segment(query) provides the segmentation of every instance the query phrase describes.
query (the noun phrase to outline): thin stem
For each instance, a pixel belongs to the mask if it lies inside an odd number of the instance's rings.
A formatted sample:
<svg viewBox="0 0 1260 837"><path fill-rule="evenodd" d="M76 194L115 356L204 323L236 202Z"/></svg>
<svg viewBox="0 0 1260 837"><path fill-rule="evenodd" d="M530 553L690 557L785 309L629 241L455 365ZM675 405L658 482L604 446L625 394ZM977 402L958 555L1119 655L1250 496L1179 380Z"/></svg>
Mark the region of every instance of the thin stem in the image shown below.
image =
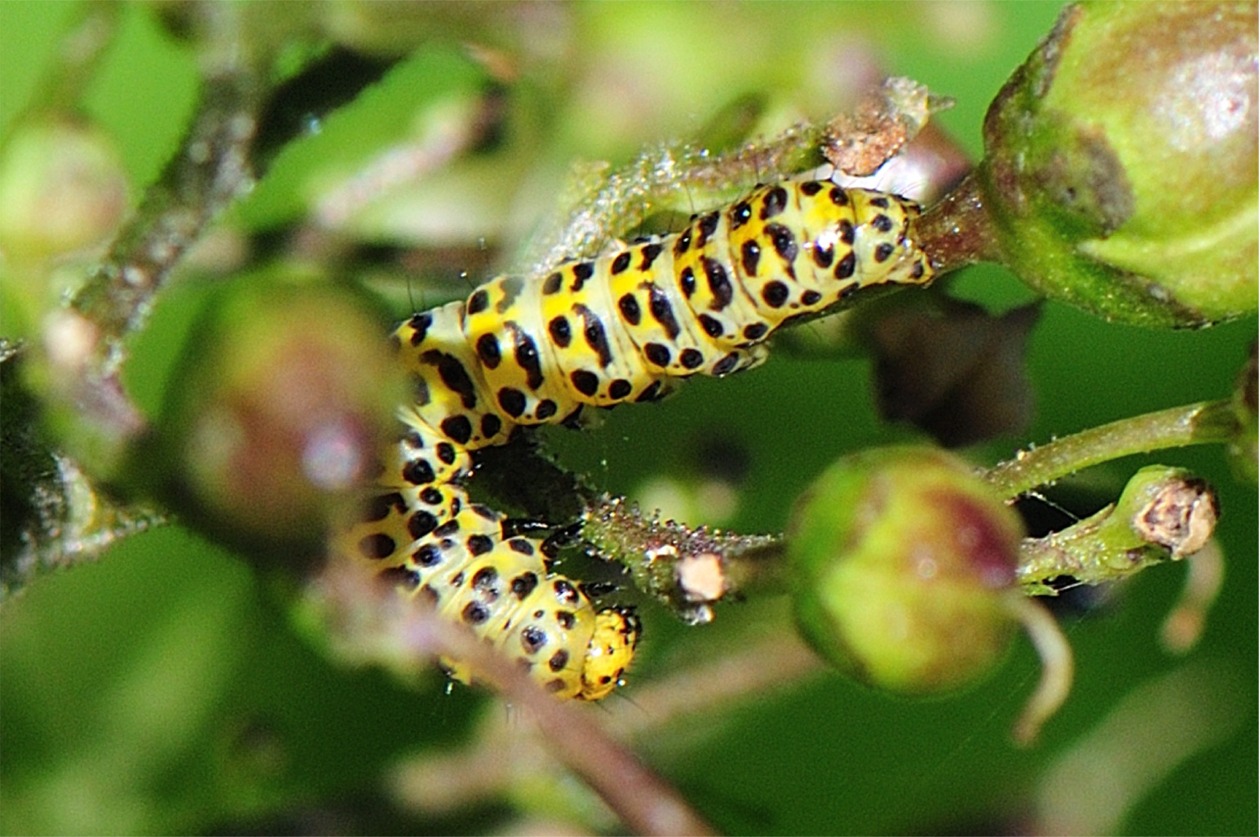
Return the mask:
<svg viewBox="0 0 1260 837"><path fill-rule="evenodd" d="M721 725L696 723L737 707L765 701L798 687L808 679L827 671L819 658L803 643L789 625L780 623L767 629L764 625L736 636L722 649L709 649L691 665L669 673L665 679L636 684L632 699L602 704L603 727L627 743L658 741L686 727L690 736L718 733ZM536 736L524 735L518 717L494 706L472 742L457 752L424 751L399 766L391 782L399 804L423 816L442 816L486 799L512 797L515 783L536 783L540 771L547 769L542 744ZM656 758L670 758L657 747Z"/></svg>
<svg viewBox="0 0 1260 837"><path fill-rule="evenodd" d="M936 274L941 275L981 261L1001 261L996 239L976 174L973 172L941 200L927 209L914 223L913 233L915 242L927 255Z"/></svg>
<svg viewBox="0 0 1260 837"><path fill-rule="evenodd" d="M1061 438L1044 445L1019 452L1015 458L999 464L981 475L1002 497L1013 498L1035 488L1094 465L1133 454L1199 444L1227 442L1232 436L1236 423L1230 403L1222 400L1181 406L1120 420Z"/></svg>
<svg viewBox="0 0 1260 837"><path fill-rule="evenodd" d="M797 125L767 143L751 143L724 154L710 156L701 148L687 144L664 145L646 150L628 164L611 170L595 169L591 187L570 186L567 191L576 192L571 210L558 212L556 220L545 224L546 231L529 244L520 260L526 274L541 275L568 257L596 254L614 236L633 229L654 212L690 205L696 198L725 197L733 188L769 176L779 176L821 164L825 125L816 124Z"/></svg>
<svg viewBox="0 0 1260 837"><path fill-rule="evenodd" d="M1183 589L1173 609L1166 618L1161 628L1161 642L1166 651L1173 654L1183 654L1190 650L1200 639L1206 624L1207 614L1216 600L1223 586L1225 571L1225 561L1220 544L1213 540L1203 549L1187 560L1187 575Z"/></svg>
<svg viewBox="0 0 1260 837"><path fill-rule="evenodd" d="M734 535L702 527L691 528L672 520L662 520L655 515L643 515L637 507L620 498L604 497L589 505L583 517L583 535L607 560L624 565L637 588L649 593L689 624L704 624L714 619L713 604L754 591L764 594L783 591L785 586L782 538L763 535Z"/></svg>
<svg viewBox="0 0 1260 837"><path fill-rule="evenodd" d="M196 3L189 6L205 32L200 54L203 78L202 99L184 141L156 184L147 190L144 202L68 305L45 319L41 342L52 406L61 423L58 433L74 457L93 475L115 477L128 456L128 446L143 438L148 422L121 384L120 372L126 357L127 338L143 325L156 297L185 254L219 212L252 183L249 154L265 87L256 68L232 46L240 42L239 11L229 4Z"/></svg>
<svg viewBox="0 0 1260 837"><path fill-rule="evenodd" d="M1154 564L1198 553L1212 538L1220 512L1216 496L1207 483L1180 469L1157 465L1143 468L1134 474L1115 503L1070 526L1038 538L1025 539L1021 544L1017 572L1018 583L1033 595L1052 592L1051 580L1068 575L1085 585L1117 581Z"/></svg>
<svg viewBox="0 0 1260 837"><path fill-rule="evenodd" d="M666 145L647 150L629 164L607 172L598 169L598 183L577 197L576 207L547 226L554 230L535 239L521 259L527 273L542 274L565 258L598 252L612 236L632 230L655 211L693 211L695 206L732 196L733 191L753 183L779 178L830 162L844 173L867 176L918 134L939 104L922 85L897 77L868 93L850 113L841 114L824 123L809 122L796 125L768 140L752 141L724 153L710 154L706 148L685 144Z"/></svg>
<svg viewBox="0 0 1260 837"><path fill-rule="evenodd" d="M1042 725L1057 712L1068 696L1074 677L1074 660L1070 644L1057 622L1047 609L1039 603L1021 596L1009 596L1003 602L1014 617L1022 623L1042 662L1042 676L1035 691L1028 701L1012 732L1015 742L1024 746L1033 744Z"/></svg>

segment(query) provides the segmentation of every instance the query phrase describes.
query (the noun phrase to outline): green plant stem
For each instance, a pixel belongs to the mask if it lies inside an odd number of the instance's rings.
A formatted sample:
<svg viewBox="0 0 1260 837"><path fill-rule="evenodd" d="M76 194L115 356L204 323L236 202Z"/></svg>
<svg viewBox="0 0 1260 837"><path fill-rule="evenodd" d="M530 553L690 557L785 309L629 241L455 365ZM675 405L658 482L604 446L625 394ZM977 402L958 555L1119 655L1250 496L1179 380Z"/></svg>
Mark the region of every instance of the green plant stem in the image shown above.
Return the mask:
<svg viewBox="0 0 1260 837"><path fill-rule="evenodd" d="M1016 595L1003 598L1003 605L1015 619L1023 625L1042 662L1042 672L1038 686L1026 704L1012 731L1014 742L1021 746L1028 746L1034 743L1041 728L1061 707L1068 697L1075 674L1075 664L1070 644L1056 620L1044 606L1021 596Z"/></svg>
<svg viewBox="0 0 1260 837"><path fill-rule="evenodd" d="M574 207L547 225L553 232L540 235L522 255L521 262L527 273L542 274L573 254L596 254L610 238L641 225L647 215L661 211L694 212L694 206L723 201L754 182L763 182L810 169L829 161L845 172L844 161L851 160L864 170L850 173L866 176L919 133L932 111L943 106L922 86L905 79L890 79L884 86L868 92L851 112L839 115L826 122L806 122L791 127L772 139L752 141L718 154L710 154L708 148L684 143L649 148L628 164L609 171L593 169L595 184L573 196Z"/></svg>
<svg viewBox="0 0 1260 837"><path fill-rule="evenodd" d="M150 189L134 221L122 232L105 261L72 300L71 307L95 327L99 342L98 357L104 378L115 372L123 359L123 339L142 324L153 300L185 252L193 245L213 218L253 182L248 157L263 89L251 69L240 63L206 78L197 114L179 152L172 158L159 182Z"/></svg>
<svg viewBox="0 0 1260 837"><path fill-rule="evenodd" d="M991 217L974 171L943 198L931 206L913 223L913 239L929 257L933 270L939 276L978 262L1002 262Z"/></svg>
<svg viewBox="0 0 1260 837"><path fill-rule="evenodd" d="M545 226L553 230L536 237L519 259L527 274L542 274L573 254L596 254L613 236L641 225L647 213L685 209L698 201L702 203L728 198L738 186L769 176L776 176L822 164L821 148L826 125L811 123L792 127L774 139L763 143L751 143L723 154L709 156L701 147L685 144L664 145L648 149L626 165L607 171L597 167L591 179L598 184L584 190L581 185L571 186L573 207Z"/></svg>
<svg viewBox="0 0 1260 837"><path fill-rule="evenodd" d="M241 24L239 10L229 4L195 3L188 7L202 37L198 45L202 78L201 102L178 152L169 160L161 178L146 191L144 201L66 307L46 319L41 344L50 347L32 373L33 387L48 393L49 421L57 440L88 474L105 481L116 477L131 444L144 444L147 420L128 395L119 376L127 354L127 338L143 325L156 297L189 248L197 242L210 222L253 182L250 153L254 130L267 88L259 69L237 50Z"/></svg>
<svg viewBox="0 0 1260 837"><path fill-rule="evenodd" d="M716 539L706 532L644 518L608 500L595 505L604 511L587 517L585 536L592 539L606 556L628 567L637 587L648 591L689 621L709 621L712 603L733 594L778 593L784 585L783 542L753 538L742 544L735 535ZM980 475L1004 497L1010 498L1090 466L1137 453L1196 444L1227 442L1237 434L1237 420L1229 400L1187 405L1120 420L1029 449ZM1168 551L1146 543L1113 545L1092 528L1083 525L1073 528L1074 546L1065 549L1062 538L1027 542L1020 552L1020 582L1032 592L1044 592L1043 581L1059 575L1087 576L1096 582L1125 575L1167 559ZM706 599L684 594L679 569L685 560L708 553L721 557L722 590ZM642 561L646 552L652 560Z"/></svg>
<svg viewBox="0 0 1260 837"><path fill-rule="evenodd" d="M1232 437L1237 423L1229 401L1222 400L1181 406L1120 420L1061 438L1039 447L1032 447L984 472L982 476L1001 496L1011 498L1091 466L1129 455L1199 444L1228 442Z"/></svg>

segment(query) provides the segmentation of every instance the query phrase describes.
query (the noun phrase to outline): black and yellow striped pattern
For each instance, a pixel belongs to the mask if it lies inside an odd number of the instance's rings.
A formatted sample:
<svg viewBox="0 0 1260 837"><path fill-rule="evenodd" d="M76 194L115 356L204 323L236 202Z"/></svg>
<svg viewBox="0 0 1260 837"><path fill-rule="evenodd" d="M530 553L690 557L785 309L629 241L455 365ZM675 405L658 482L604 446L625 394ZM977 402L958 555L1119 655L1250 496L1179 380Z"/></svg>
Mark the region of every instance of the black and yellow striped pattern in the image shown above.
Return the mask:
<svg viewBox="0 0 1260 837"><path fill-rule="evenodd" d="M504 530L504 516L470 502L460 483L471 473L469 451L506 442L517 426L572 421L582 409L658 399L683 378L696 374L722 376L756 365L765 357L765 341L779 326L795 318L828 310L860 288L884 284L926 284L932 277L931 265L910 234L919 207L894 195L841 188L827 180L764 185L725 208L695 217L681 232L620 247L595 259L570 261L540 279L498 276L477 288L466 298L411 317L394 332L401 358L416 379L415 401L399 412L408 433L390 453L370 513L345 536L343 551L362 558L524 661L544 686L561 696L592 700L604 697L617 685L634 652L641 628L632 611L615 608L596 611L579 584L549 572L543 542ZM457 679L468 680L471 674L456 661L445 661Z"/></svg>

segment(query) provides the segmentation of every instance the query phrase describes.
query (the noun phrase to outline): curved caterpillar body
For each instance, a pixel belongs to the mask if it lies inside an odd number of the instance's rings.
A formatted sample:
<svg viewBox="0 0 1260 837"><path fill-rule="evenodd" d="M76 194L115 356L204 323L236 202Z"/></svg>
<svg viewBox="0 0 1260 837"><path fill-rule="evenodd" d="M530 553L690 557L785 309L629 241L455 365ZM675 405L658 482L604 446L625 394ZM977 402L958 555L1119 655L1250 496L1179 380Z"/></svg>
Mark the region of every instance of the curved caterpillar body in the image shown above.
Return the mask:
<svg viewBox="0 0 1260 837"><path fill-rule="evenodd" d="M345 548L408 588L430 596L442 612L461 620L522 661L545 687L561 696L592 700L604 697L619 683L640 635L639 621L628 609L595 610L579 584L549 572L543 541L506 531L504 516L471 502L460 484L471 472L470 451L506 442L517 426L570 421L587 405L601 407L660 398L680 379L695 374L722 376L761 363L766 338L788 319L823 311L863 287L889 283L925 284L933 278L928 259L908 233L919 207L893 195L840 187L826 180L763 185L726 208L695 217L680 233L620 247L596 259L565 262L541 280L500 275L460 300L411 317L394 331L401 357L415 377L415 401L399 412L408 433L389 453L369 515L346 535ZM456 679L467 681L471 674L456 661L444 661Z"/></svg>

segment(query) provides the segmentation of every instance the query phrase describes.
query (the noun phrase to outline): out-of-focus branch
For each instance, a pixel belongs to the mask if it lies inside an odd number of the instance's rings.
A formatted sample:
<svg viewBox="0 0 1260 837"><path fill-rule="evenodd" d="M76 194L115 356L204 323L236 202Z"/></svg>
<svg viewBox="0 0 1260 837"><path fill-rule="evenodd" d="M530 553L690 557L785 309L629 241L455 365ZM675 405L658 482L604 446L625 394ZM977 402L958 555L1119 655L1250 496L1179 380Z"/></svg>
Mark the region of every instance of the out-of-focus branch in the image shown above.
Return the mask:
<svg viewBox="0 0 1260 837"><path fill-rule="evenodd" d="M535 726L551 754L593 788L631 831L642 834L711 834L713 830L670 785L654 773L629 750L608 735L590 707L560 701L542 691L526 673L463 626L441 616L421 598L406 599L356 569L333 562L316 581L317 597L323 606L336 641L348 655L375 660L393 660L398 667L413 670L430 665L439 657L452 657L468 663L480 681L490 686Z"/></svg>
<svg viewBox="0 0 1260 837"><path fill-rule="evenodd" d="M725 708L753 700L763 700L770 691L792 688L824 669L820 661L789 628L782 627L756 640L737 643L737 649L678 671L657 682L646 683L634 691L633 701L609 704L605 727L626 739L659 739L662 729L682 726L702 714L708 719L720 715ZM483 799L510 795L517 784L528 782L547 769L538 762L547 743L538 735L525 736L515 718L508 718L496 707L487 713L484 726L471 745L454 753L427 753L399 765L391 782L400 804L428 815L440 815ZM705 724L705 732L717 734L719 725Z"/></svg>
<svg viewBox="0 0 1260 837"><path fill-rule="evenodd" d="M230 5L197 4L208 42L204 49L202 98L187 135L155 185L150 188L134 219L124 228L105 259L70 303L71 312L86 321L96 338L88 359L102 378L115 374L122 359L121 340L142 322L155 296L185 253L213 218L254 182L248 156L264 91L258 71L241 53L226 46L238 40L236 15Z"/></svg>
<svg viewBox="0 0 1260 837"><path fill-rule="evenodd" d="M7 448L4 459L6 512L13 510L7 498L14 498L23 513L5 523L11 529L4 543L4 589L16 589L46 569L93 557L113 539L161 521L161 516L150 509L126 505L105 493L100 486L121 480L121 466L149 429L147 421L125 391L120 375L127 339L143 324L156 296L182 258L216 216L252 183L249 160L256 117L265 91L260 69L245 56L237 5L206 2L182 6L194 28L202 75L202 98L183 143L107 253L65 307L30 315L39 337L22 346L8 345L3 358L7 409L3 422ZM88 4L60 46L61 60L44 80L31 111L73 112L118 24L119 10L110 4ZM24 419L15 421L14 408L21 407Z"/></svg>

